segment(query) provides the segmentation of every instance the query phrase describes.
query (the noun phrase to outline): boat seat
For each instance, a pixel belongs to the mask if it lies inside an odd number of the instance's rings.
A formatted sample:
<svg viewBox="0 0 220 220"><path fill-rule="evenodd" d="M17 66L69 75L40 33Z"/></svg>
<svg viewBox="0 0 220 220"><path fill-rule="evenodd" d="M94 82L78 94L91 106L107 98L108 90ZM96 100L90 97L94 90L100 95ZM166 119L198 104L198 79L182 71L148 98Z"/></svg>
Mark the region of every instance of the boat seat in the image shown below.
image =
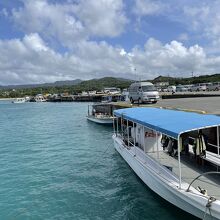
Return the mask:
<svg viewBox="0 0 220 220"><path fill-rule="evenodd" d="M206 155L205 157L201 157L202 159L207 161L211 163L216 165L216 166L220 167L220 155L213 153L209 151L206 151ZM189 145L189 152L193 154L194 154L192 145Z"/></svg>
<svg viewBox="0 0 220 220"><path fill-rule="evenodd" d="M220 156L214 153L207 151L206 152L206 157L204 158L203 159L208 161L220 167Z"/></svg>

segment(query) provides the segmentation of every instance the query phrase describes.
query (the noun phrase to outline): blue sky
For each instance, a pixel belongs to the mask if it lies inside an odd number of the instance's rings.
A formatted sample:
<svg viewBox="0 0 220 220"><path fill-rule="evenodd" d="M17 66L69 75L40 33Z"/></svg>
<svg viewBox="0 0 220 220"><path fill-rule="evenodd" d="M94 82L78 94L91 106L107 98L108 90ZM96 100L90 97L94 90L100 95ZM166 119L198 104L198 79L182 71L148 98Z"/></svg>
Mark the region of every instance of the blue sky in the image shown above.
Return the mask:
<svg viewBox="0 0 220 220"><path fill-rule="evenodd" d="M192 71L197 75L218 73L220 65L220 18L219 14L220 4L219 0L174 0L72 0L13 0L13 1L0 1L0 85L52 82L59 80L85 79L98 78L106 76L133 78L151 79L161 75L167 75L180 77L190 76Z"/></svg>

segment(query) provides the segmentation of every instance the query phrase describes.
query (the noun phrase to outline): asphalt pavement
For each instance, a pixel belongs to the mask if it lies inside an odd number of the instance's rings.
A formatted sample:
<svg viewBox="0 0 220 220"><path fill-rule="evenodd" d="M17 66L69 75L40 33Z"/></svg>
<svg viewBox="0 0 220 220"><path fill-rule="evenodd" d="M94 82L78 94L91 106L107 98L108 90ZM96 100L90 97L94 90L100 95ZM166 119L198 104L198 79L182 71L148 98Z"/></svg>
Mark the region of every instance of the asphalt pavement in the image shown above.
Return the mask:
<svg viewBox="0 0 220 220"><path fill-rule="evenodd" d="M212 114L220 115L220 97L202 97L198 98L188 98L168 99L163 99L157 102L159 103L152 105L153 106L175 109L178 109L188 111L192 111L201 113Z"/></svg>

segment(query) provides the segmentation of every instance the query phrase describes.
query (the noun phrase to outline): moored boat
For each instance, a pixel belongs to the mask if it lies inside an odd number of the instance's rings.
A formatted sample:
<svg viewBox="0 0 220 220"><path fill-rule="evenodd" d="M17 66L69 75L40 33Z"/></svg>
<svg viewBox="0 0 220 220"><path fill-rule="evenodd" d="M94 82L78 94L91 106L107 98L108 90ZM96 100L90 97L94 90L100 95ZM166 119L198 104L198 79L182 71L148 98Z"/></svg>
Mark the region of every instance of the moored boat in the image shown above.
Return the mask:
<svg viewBox="0 0 220 220"><path fill-rule="evenodd" d="M212 115L202 115L195 113L177 111L154 108L130 108L113 111L116 118L113 123L114 131L113 139L115 148L134 171L150 189L169 202L187 212L202 219L220 219L220 174L219 170L220 162L220 143L219 135L220 117Z"/></svg>
<svg viewBox="0 0 220 220"><path fill-rule="evenodd" d="M17 98L11 102L17 104L24 103L26 102L25 98Z"/></svg>
<svg viewBox="0 0 220 220"><path fill-rule="evenodd" d="M94 122L98 124L108 125L112 125L114 117L112 115L112 105L108 104L96 104L94 105L89 105L88 107L88 111L87 120Z"/></svg>
<svg viewBox="0 0 220 220"><path fill-rule="evenodd" d="M39 94L37 95L36 95L34 99L36 103L37 102L46 102L46 100L44 96L40 94Z"/></svg>

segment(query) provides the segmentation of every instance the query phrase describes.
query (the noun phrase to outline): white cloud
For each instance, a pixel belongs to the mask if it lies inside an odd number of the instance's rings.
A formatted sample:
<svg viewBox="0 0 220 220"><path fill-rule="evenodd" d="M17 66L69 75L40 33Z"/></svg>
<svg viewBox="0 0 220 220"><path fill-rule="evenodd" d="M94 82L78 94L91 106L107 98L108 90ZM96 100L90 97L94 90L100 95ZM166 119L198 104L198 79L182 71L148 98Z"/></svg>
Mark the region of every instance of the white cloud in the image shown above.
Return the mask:
<svg viewBox="0 0 220 220"><path fill-rule="evenodd" d="M41 33L45 39L50 40L54 39L59 41L62 45L66 46L71 45L75 42L87 37L86 31L83 25L80 21L76 19L74 14L75 10L75 6L70 4L51 4L44 0L32 1L34 0L24 1L24 7L17 9L12 9L12 18L15 24L26 33L30 33L35 32Z"/></svg>
<svg viewBox="0 0 220 220"><path fill-rule="evenodd" d="M179 76L186 76L193 71L201 74L219 72L220 62L220 57L207 54L207 49L196 44L186 47L182 42L187 41L187 45L190 45L191 34L211 40L212 44L215 48L219 48L220 36L220 29L219 25L220 19L218 12L220 8L218 1L214 1L213 5L205 0L198 6L199 0L194 0L197 2L184 4L188 0L178 1L174 6L173 12L170 7L173 1L169 0L165 2L161 0L134 0L134 8L131 9L129 4L125 5L126 0L83 0L59 2L55 3L48 0L23 0L23 6L10 11L8 8L0 12L4 16L14 22L14 26L21 29L25 35L22 39L0 40L0 84L52 82L58 80L65 80L78 78L85 79L106 76L126 77L127 78L134 77L134 74L140 75L145 79L150 79L162 74L167 74ZM168 24L173 23L182 25L181 32L176 32L171 36L176 36L177 41L171 40L167 43L163 43L155 38L149 38L143 46L133 46L129 51L129 43L125 41L126 49L120 46L114 46L101 39L105 39L114 38L114 42L119 43L128 39L124 36L120 39L120 35L124 32L127 24L134 21L128 19L127 16L132 9L133 13L130 18L147 19L141 24L147 24L148 15L163 16ZM58 42L65 47L65 52L57 52L54 48L54 43ZM132 34L131 29L125 34ZM55 46L62 51L63 47ZM137 39L140 35L136 33ZM151 35L146 32L147 37ZM186 32L188 28L191 32Z"/></svg>
<svg viewBox="0 0 220 220"><path fill-rule="evenodd" d="M3 15L4 17L8 17L8 12L6 8L4 8L0 11L0 15Z"/></svg>
<svg viewBox="0 0 220 220"><path fill-rule="evenodd" d="M124 31L124 27L127 23L128 21L123 10L124 8L123 1L121 0L85 0L81 1L77 8L77 15L84 24L91 34L97 36L105 36L114 37L119 35Z"/></svg>
<svg viewBox="0 0 220 220"><path fill-rule="evenodd" d="M47 51L49 49L45 44L44 42L37 33L33 33L35 34L31 34L27 36L27 35L25 36L23 41L25 46L29 49L32 50L37 51L35 52L42 51Z"/></svg>
<svg viewBox="0 0 220 220"><path fill-rule="evenodd" d="M159 14L165 10L168 5L165 4L160 1L144 0L135 0L135 3L134 7L133 12L139 16L153 15L158 14Z"/></svg>
<svg viewBox="0 0 220 220"><path fill-rule="evenodd" d="M65 3L61 4L50 3L46 0L40 0L36 1L28 0L23 2L24 6L18 9L12 9L12 18L15 24L26 33L38 32L46 39L51 41L56 40L63 45L71 48L75 46L79 41L87 39L94 36L99 36L114 37L120 35L124 30L124 28L128 21L123 11L124 6L122 0L102 0L98 1L94 0L80 0L75 3Z"/></svg>
<svg viewBox="0 0 220 220"><path fill-rule="evenodd" d="M188 28L190 30L194 32L194 34L206 41L206 47L209 47L209 51L212 51L216 49L216 47L220 49L219 41L220 37L220 25L219 27L220 19L219 11L220 9L220 3L218 0L210 1L202 0L199 4L195 4L190 6L184 6L183 8L183 12L182 16L185 18L182 20Z"/></svg>
<svg viewBox="0 0 220 220"><path fill-rule="evenodd" d="M135 48L132 52L134 56L133 60L134 64L141 73L146 73L146 77L148 76L155 77L154 73L155 74L167 74L179 76L180 73L182 77L185 76L192 71L199 71L201 74L207 71L206 64L207 60L206 55L203 49L197 45L192 46L187 49L181 42L173 41L168 44L162 45L161 42L151 38L146 42L145 46L145 50L140 50Z"/></svg>
<svg viewBox="0 0 220 220"><path fill-rule="evenodd" d="M70 52L63 54L57 53L46 44L38 34L34 33L25 36L22 40L17 39L11 40L0 40L0 84L14 84L52 82L58 80L67 80L79 78L86 79L107 76L134 78L134 69L136 69L136 74L145 79L150 79L162 74L168 74L178 76L186 76L193 71L201 74L206 73L216 72L220 66L220 57L208 57L202 47L195 45L187 48L181 42L173 41L167 44L163 44L158 40L151 38L145 43L144 49L134 47L131 51L127 51L123 48L119 47L114 47L103 41L99 43L88 41L82 41L77 45L76 52Z"/></svg>

